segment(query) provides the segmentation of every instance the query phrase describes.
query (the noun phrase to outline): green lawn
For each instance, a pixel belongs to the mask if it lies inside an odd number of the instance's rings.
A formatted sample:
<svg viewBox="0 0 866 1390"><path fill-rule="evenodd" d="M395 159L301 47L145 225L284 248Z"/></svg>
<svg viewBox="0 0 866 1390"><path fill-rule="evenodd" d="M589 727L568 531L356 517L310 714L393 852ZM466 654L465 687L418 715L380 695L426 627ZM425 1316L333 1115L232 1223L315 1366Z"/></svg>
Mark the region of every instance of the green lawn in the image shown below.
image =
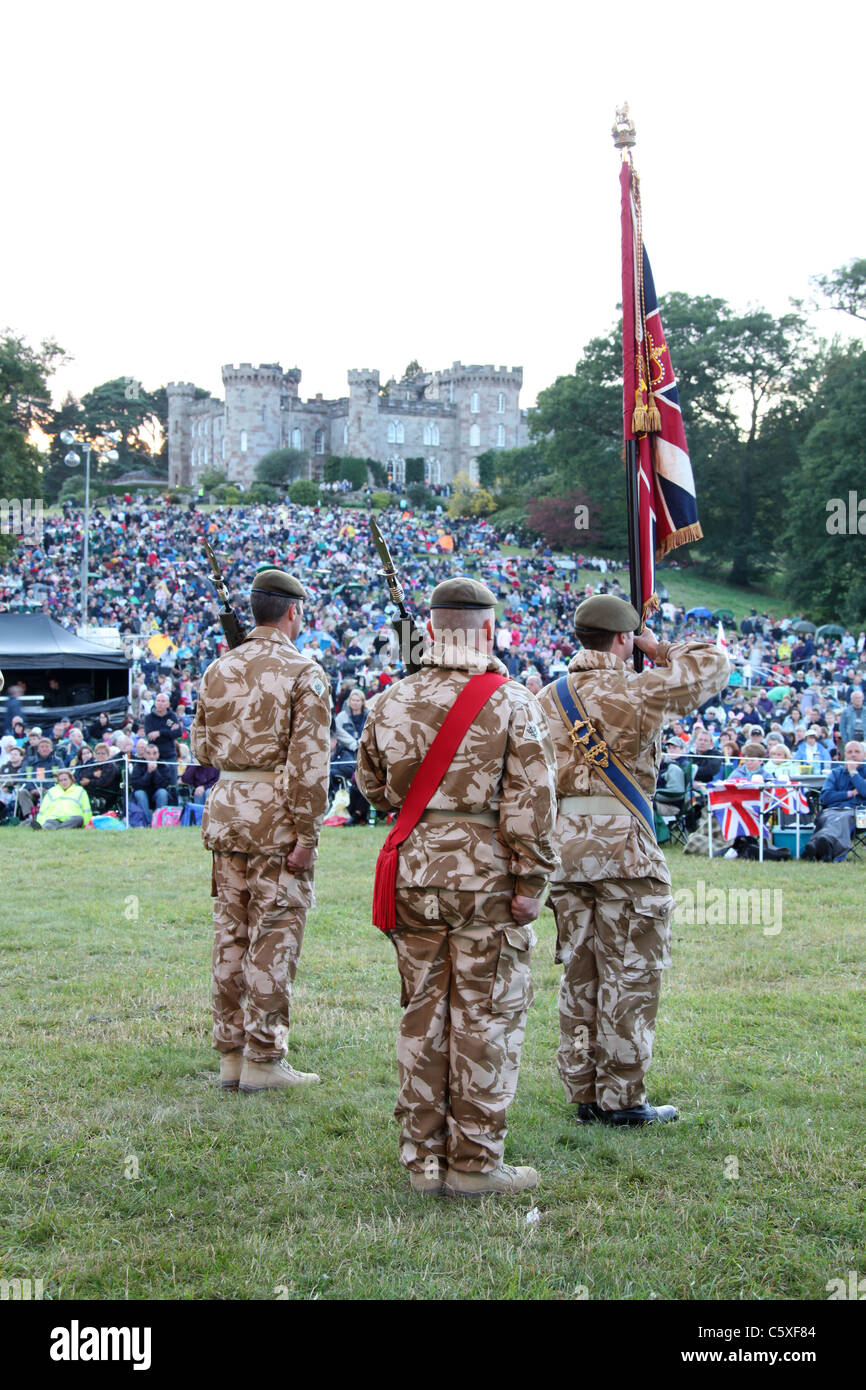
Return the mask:
<svg viewBox="0 0 866 1390"><path fill-rule="evenodd" d="M535 967L536 992L505 1157L538 1166L543 1182L536 1194L467 1204L415 1197L396 1159L394 1034L400 1012L392 948L370 925L371 868L383 831L325 831L316 908L309 921L294 1007L289 1060L322 1074L324 1085L307 1093L245 1098L219 1091L209 1037L209 863L196 830L35 837L19 829L0 832L5 1099L2 1118L2 1276L43 1279L46 1298L296 1298L827 1298L826 1283L863 1266L864 865L753 864L675 857L675 885L770 886L783 889L782 931L767 937L760 926L678 926L662 1001L650 1097L680 1104L683 1120L658 1130L620 1131L574 1127L555 1072L557 968L552 959L552 916L543 913Z"/></svg>

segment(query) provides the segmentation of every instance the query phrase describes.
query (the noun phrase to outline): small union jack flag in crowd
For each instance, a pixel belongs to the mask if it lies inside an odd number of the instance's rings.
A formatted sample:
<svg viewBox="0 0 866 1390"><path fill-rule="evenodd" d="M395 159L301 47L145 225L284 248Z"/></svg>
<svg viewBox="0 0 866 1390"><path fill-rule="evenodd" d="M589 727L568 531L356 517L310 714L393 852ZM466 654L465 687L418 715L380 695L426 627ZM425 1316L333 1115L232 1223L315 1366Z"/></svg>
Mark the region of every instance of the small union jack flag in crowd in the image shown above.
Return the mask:
<svg viewBox="0 0 866 1390"><path fill-rule="evenodd" d="M802 813L808 813L810 808L806 795L799 786L780 784L765 788L764 810L768 811L777 808L787 814L795 814L798 810Z"/></svg>
<svg viewBox="0 0 866 1390"><path fill-rule="evenodd" d="M741 835L758 837L762 830L761 809L762 787L754 785L723 783L711 783L708 789L709 807L718 820L725 840L729 840ZM769 835L768 828L763 824L763 834Z"/></svg>

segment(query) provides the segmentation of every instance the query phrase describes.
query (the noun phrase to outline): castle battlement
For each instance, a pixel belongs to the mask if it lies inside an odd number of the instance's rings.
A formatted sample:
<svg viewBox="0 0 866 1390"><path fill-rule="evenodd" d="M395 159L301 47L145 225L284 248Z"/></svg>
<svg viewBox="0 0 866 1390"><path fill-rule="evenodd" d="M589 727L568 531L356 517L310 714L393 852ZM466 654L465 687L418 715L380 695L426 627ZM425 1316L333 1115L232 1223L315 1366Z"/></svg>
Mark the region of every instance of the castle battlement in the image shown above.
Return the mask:
<svg viewBox="0 0 866 1390"><path fill-rule="evenodd" d="M224 384L260 384L279 385L283 382L284 373L280 364L260 364L257 368L249 363L241 363L236 367L232 364L227 364L222 367L222 379Z"/></svg>

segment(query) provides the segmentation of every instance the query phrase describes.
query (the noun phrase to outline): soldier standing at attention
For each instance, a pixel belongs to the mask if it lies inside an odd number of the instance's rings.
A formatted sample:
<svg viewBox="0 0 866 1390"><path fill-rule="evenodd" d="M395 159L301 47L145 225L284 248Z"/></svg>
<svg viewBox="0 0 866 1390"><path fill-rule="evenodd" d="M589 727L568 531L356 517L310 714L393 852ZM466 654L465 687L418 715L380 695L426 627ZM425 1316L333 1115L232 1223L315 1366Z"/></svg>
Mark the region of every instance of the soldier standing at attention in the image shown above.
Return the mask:
<svg viewBox="0 0 866 1390"><path fill-rule="evenodd" d="M675 1107L648 1105L643 1083L650 1064L662 970L670 964L670 926L673 907L668 867L655 838L652 809L660 756L660 732L667 717L693 710L726 687L729 669L726 656L708 643L696 641L660 642L647 630L634 637L640 619L633 606L609 594L587 598L575 611L575 631L582 648L571 660L568 675L546 687L539 698L549 721L557 758L559 809L555 839L562 866L555 872L550 901L557 923L557 960L564 966L559 999L560 1031L558 1066L568 1100L576 1105L578 1122L598 1120L615 1125L637 1125L678 1119ZM639 674L627 664L637 645L655 665Z"/></svg>
<svg viewBox="0 0 866 1390"><path fill-rule="evenodd" d="M297 1072L285 1061L290 996L300 954L307 912L313 904L313 870L319 833L327 802L330 742L330 694L319 666L293 646L302 626L305 590L297 579L273 567L256 574L249 599L256 626L245 641L210 664L203 678L190 741L200 764L221 769L206 805L202 824L203 842L213 852L214 938L212 995L214 1047L220 1052L220 1081L223 1088L252 1092L319 1082L316 1074Z"/></svg>
<svg viewBox="0 0 866 1390"><path fill-rule="evenodd" d="M430 645L417 672L390 687L376 699L361 736L355 779L364 795L381 812L403 807L392 837L410 808L423 811L396 859L389 891L390 921L374 916L395 942L404 1010L397 1044L400 1090L395 1113L401 1125L401 1158L415 1192L469 1196L522 1191L538 1185L534 1169L503 1164L506 1113L515 1092L531 986L530 955L542 894L557 860L551 843L555 817L555 761L547 724L536 699L508 675L493 653L495 596L484 585L464 577L438 584L431 597ZM458 741L447 757L428 751L445 723ZM381 876L378 865L374 915Z"/></svg>

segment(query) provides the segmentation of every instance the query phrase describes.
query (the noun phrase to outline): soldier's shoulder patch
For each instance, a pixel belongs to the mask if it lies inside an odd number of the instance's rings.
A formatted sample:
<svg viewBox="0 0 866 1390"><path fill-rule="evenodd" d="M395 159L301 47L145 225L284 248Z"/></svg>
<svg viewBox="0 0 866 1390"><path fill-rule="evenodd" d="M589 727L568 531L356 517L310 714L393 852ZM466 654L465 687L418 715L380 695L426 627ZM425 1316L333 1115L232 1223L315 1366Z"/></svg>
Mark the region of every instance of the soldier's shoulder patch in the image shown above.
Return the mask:
<svg viewBox="0 0 866 1390"><path fill-rule="evenodd" d="M324 684L318 676L315 676L311 682L312 688L316 696L320 697L324 694L325 688Z"/></svg>
<svg viewBox="0 0 866 1390"><path fill-rule="evenodd" d="M526 723L525 730L526 736L537 741L541 741L541 735L539 727L531 720Z"/></svg>

